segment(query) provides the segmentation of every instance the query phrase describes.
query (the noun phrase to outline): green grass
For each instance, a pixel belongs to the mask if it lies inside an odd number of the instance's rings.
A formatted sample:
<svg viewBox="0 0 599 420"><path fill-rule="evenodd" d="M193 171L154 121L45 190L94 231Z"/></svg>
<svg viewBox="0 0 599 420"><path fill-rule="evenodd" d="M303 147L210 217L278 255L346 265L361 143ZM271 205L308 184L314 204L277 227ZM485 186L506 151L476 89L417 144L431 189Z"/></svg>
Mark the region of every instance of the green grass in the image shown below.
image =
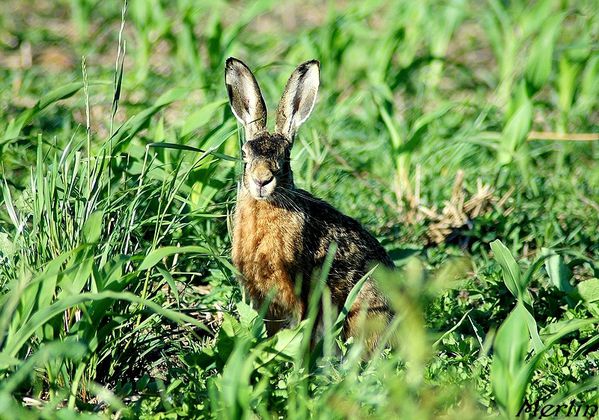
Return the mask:
<svg viewBox="0 0 599 420"><path fill-rule="evenodd" d="M525 400L556 404L599 404L599 169L599 14L593 1L389 1L309 3L131 0L125 12L120 2L89 0L20 2L9 0L0 17L0 418L176 417L403 418L514 416ZM344 343L339 335L344 316L330 304L326 288L311 303L312 314L323 304L325 333L315 351L309 347L313 316L297 327L267 338L259 309L248 306L230 261L230 222L240 167L237 125L225 99L224 60L234 54L255 69L269 108L273 110L287 78L296 64L315 57L322 63L321 90L313 115L300 132L291 158L296 182L362 222L386 247L399 269L376 275L398 314L388 332L399 344L366 360L359 337Z"/></svg>

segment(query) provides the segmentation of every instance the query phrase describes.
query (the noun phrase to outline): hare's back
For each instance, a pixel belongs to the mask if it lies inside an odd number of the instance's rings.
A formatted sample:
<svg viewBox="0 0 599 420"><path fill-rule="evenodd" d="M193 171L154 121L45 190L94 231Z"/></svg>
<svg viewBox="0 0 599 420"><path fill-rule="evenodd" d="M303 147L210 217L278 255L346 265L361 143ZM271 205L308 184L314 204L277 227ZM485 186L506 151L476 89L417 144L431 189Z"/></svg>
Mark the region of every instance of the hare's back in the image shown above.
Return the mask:
<svg viewBox="0 0 599 420"><path fill-rule="evenodd" d="M381 244L356 220L342 213L329 204L310 195L306 192L301 191L303 199L302 206L306 212L303 249L304 259L310 261L310 265L317 267L322 264L331 245L335 242L337 249L329 275L329 285L334 293L337 288L340 296L346 295L356 282L364 276L375 263L390 267L394 266L392 261Z"/></svg>

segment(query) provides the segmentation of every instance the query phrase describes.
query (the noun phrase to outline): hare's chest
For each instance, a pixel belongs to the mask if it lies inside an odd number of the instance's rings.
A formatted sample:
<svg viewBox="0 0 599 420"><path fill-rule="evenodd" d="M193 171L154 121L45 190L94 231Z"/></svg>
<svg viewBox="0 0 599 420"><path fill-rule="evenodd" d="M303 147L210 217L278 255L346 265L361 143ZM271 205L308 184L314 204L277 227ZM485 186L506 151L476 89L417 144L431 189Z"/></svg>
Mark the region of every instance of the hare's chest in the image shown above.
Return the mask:
<svg viewBox="0 0 599 420"><path fill-rule="evenodd" d="M266 202L239 202L235 213L232 256L233 262L242 275L241 281L254 299L261 301L269 295L272 291L276 291L275 299L281 305L290 309L296 302L294 291L294 274L301 251L301 237L303 225L303 220L300 214L274 206Z"/></svg>

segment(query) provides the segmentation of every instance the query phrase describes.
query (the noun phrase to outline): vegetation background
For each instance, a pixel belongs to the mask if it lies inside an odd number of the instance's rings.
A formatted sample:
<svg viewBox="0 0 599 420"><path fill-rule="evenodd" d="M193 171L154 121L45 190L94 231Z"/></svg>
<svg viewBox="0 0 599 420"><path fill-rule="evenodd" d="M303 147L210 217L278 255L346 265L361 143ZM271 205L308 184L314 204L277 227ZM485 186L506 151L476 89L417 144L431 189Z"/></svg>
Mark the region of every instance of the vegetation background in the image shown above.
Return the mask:
<svg viewBox="0 0 599 420"><path fill-rule="evenodd" d="M556 404L579 404L584 412L598 402L599 317L599 108L599 10L594 0L484 1L452 0L294 1L130 0L127 6L116 0L3 0L0 17L0 418L176 418L180 417L403 418L514 416L525 401L552 404L549 413L566 415ZM287 77L298 63L315 57L322 62L321 91L313 116L300 132L292 159L297 183L364 223L386 246L399 269L378 276L399 314L390 331L399 337L399 346L365 362L359 337L347 344L338 339L343 313L328 304L326 288L312 303L312 311L322 302L327 330L317 351L309 350L310 321L267 339L259 313L245 303L230 263L229 216L234 207L239 164L239 130L226 103L223 63L232 54L255 69L270 109L274 109Z"/></svg>

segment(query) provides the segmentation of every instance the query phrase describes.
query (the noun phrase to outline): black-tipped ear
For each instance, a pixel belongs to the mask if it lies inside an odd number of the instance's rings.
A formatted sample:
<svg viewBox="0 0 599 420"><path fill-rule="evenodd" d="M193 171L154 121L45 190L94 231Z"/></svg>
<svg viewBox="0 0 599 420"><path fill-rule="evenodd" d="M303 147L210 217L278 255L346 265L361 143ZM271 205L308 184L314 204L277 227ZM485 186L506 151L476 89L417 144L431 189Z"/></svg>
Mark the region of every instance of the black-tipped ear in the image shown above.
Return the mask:
<svg viewBox="0 0 599 420"><path fill-rule="evenodd" d="M303 63L296 68L287 83L283 94L277 109L275 129L276 132L285 136L292 141L298 128L309 116L314 106L316 99L319 86L320 65L317 60L312 60Z"/></svg>
<svg viewBox="0 0 599 420"><path fill-rule="evenodd" d="M253 74L247 66L241 61L235 58L231 57L226 60L225 71L225 82L231 107L234 114L240 123L244 126L247 140L254 138L260 133L266 130L267 113L266 106L257 82Z"/></svg>

